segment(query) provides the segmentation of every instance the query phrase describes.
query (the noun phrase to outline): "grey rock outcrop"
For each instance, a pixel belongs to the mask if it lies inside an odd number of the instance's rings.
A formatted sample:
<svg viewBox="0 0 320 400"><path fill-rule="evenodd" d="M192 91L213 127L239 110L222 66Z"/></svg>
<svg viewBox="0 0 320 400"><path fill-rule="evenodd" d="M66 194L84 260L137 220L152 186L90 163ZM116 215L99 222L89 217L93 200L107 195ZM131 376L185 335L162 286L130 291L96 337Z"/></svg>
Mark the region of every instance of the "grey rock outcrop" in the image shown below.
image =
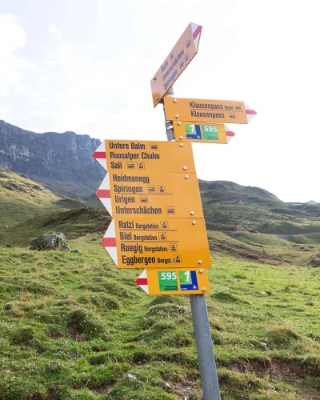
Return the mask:
<svg viewBox="0 0 320 400"><path fill-rule="evenodd" d="M78 135L73 132L58 133L50 132L40 134L24 130L0 120L0 166L18 173L23 174L32 179L41 182L53 191L57 191L64 194L91 195L96 192L105 174L101 166L92 158L92 154L100 144L100 140L91 138L87 135Z"/></svg>
<svg viewBox="0 0 320 400"><path fill-rule="evenodd" d="M42 251L47 250L52 250L69 251L70 249L65 236L63 233L58 233L54 234L44 234L32 240L29 249L32 250Z"/></svg>

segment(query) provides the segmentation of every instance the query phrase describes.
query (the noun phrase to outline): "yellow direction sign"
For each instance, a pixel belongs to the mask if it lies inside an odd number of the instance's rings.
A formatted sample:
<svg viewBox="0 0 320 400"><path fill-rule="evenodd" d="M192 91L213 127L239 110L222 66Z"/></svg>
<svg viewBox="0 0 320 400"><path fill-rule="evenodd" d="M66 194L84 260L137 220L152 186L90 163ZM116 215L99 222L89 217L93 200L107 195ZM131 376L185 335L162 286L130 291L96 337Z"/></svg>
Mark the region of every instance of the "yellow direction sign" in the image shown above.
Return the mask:
<svg viewBox="0 0 320 400"><path fill-rule="evenodd" d="M202 27L194 23L190 23L182 35L160 67L154 76L151 81L151 87L154 107L158 104L173 84L178 78L197 53Z"/></svg>
<svg viewBox="0 0 320 400"><path fill-rule="evenodd" d="M123 216L112 220L104 237L101 242L112 258L116 265L120 268L187 268L191 269L203 267L211 267L211 261L204 218L172 218L162 216L136 217Z"/></svg>
<svg viewBox="0 0 320 400"><path fill-rule="evenodd" d="M243 102L239 101L211 100L190 99L170 97L166 96L164 100L166 120L189 121L199 123L232 123L247 124L252 119L256 112Z"/></svg>
<svg viewBox="0 0 320 400"><path fill-rule="evenodd" d="M218 143L227 144L230 139L235 134L228 127L222 124L196 123L189 121L185 122L177 121L173 121L174 133L175 141L203 142L208 143Z"/></svg>
<svg viewBox="0 0 320 400"><path fill-rule="evenodd" d="M203 213L197 177L195 173L184 173L142 172L141 171L121 173L115 171L107 174L100 187L97 192L98 197L109 212L109 214L115 218L120 218L124 215L130 217L154 215L173 218L182 217L202 217Z"/></svg>
<svg viewBox="0 0 320 400"><path fill-rule="evenodd" d="M168 172L186 172L195 173L195 168L191 143L181 143L161 141L133 141L111 140L104 140L93 154L93 157L108 171L112 173L134 173L138 171L145 172L155 171Z"/></svg>
<svg viewBox="0 0 320 400"><path fill-rule="evenodd" d="M148 295L179 295L202 294L210 294L207 270L206 268L200 269L181 268L179 269L172 268L170 269L145 269L136 280L135 283L143 289Z"/></svg>

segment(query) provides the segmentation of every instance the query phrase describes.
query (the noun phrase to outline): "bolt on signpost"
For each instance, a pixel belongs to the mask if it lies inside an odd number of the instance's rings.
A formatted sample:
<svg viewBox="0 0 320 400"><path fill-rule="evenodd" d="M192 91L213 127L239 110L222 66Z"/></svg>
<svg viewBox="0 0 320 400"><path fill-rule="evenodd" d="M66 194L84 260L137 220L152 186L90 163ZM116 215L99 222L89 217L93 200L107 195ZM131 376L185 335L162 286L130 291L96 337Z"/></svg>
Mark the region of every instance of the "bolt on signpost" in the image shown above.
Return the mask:
<svg viewBox="0 0 320 400"><path fill-rule="evenodd" d="M220 400L220 393L206 304L204 294L210 294L207 269L212 266L201 200L192 151L192 142L215 143L227 144L235 135L223 122L247 123L256 112L242 102L231 101L181 99L175 98L173 92L173 84L197 53L202 27L194 23L190 23L151 81L151 86L154 106L163 101L168 141L142 141L104 140L93 155L107 173L97 192L97 196L113 218L102 240L103 245L118 268L145 268L135 281L148 295L190 295L190 299L204 400Z"/></svg>

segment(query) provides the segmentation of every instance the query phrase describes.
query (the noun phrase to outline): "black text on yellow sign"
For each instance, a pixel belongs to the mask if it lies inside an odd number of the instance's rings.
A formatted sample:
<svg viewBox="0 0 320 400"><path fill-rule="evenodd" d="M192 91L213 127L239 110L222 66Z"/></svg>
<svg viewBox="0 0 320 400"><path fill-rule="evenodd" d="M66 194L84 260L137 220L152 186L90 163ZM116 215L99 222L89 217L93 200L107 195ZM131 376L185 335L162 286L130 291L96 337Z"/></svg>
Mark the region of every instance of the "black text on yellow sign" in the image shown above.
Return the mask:
<svg viewBox="0 0 320 400"><path fill-rule="evenodd" d="M200 123L231 123L246 124L248 123L247 112L255 111L246 109L244 102L238 101L212 100L201 100L181 98L165 97L164 99L165 111L167 120L171 120L188 121Z"/></svg>
<svg viewBox="0 0 320 400"><path fill-rule="evenodd" d="M122 173L115 171L107 174L98 191L97 195L110 214L115 218L119 218L123 216L147 216L190 217L202 217L203 213L197 177L195 173L180 173L146 172L135 172L127 171Z"/></svg>
<svg viewBox="0 0 320 400"><path fill-rule="evenodd" d="M152 141L127 141L105 140L105 154L107 162L107 171L120 172L126 170L130 170L131 172L140 171L182 172L186 170L189 172L195 172L195 168L191 143L183 143Z"/></svg>
<svg viewBox="0 0 320 400"><path fill-rule="evenodd" d="M168 268L173 267L177 268L196 267L211 267L211 260L204 218L174 218L164 217L162 218L156 217L143 217L133 218L123 217L112 220L104 237L102 243L119 268L156 268L163 267Z"/></svg>

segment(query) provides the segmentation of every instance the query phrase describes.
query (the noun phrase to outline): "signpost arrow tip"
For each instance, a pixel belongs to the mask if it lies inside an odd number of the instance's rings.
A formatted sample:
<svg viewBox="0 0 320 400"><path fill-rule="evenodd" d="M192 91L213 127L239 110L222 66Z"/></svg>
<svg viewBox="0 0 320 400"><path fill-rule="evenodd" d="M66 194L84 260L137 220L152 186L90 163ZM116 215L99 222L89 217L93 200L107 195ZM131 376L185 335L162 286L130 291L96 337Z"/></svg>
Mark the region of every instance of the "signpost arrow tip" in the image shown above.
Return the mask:
<svg viewBox="0 0 320 400"><path fill-rule="evenodd" d="M147 273L146 268L136 280L135 283L139 286L148 294L149 294L149 291L147 277Z"/></svg>
<svg viewBox="0 0 320 400"><path fill-rule="evenodd" d="M115 229L114 220L112 220L102 240L102 244L105 248L116 265L117 267L118 265L117 243Z"/></svg>
<svg viewBox="0 0 320 400"><path fill-rule="evenodd" d="M202 30L202 26L198 25L194 23L191 23L191 27L193 35L194 43L196 50L198 50L200 35Z"/></svg>
<svg viewBox="0 0 320 400"><path fill-rule="evenodd" d="M249 105L245 103L245 106L246 114L248 122L250 122L252 119L257 113L256 111L252 109Z"/></svg>
<svg viewBox="0 0 320 400"><path fill-rule="evenodd" d="M109 174L107 174L99 188L97 192L96 193L97 196L100 200L111 216L112 216L111 196L110 185L110 181Z"/></svg>
<svg viewBox="0 0 320 400"><path fill-rule="evenodd" d="M106 153L105 142L103 141L92 155L93 159L94 157L104 169L107 170L106 157Z"/></svg>
<svg viewBox="0 0 320 400"><path fill-rule="evenodd" d="M234 138L235 134L226 124L225 127L226 135L228 143Z"/></svg>

